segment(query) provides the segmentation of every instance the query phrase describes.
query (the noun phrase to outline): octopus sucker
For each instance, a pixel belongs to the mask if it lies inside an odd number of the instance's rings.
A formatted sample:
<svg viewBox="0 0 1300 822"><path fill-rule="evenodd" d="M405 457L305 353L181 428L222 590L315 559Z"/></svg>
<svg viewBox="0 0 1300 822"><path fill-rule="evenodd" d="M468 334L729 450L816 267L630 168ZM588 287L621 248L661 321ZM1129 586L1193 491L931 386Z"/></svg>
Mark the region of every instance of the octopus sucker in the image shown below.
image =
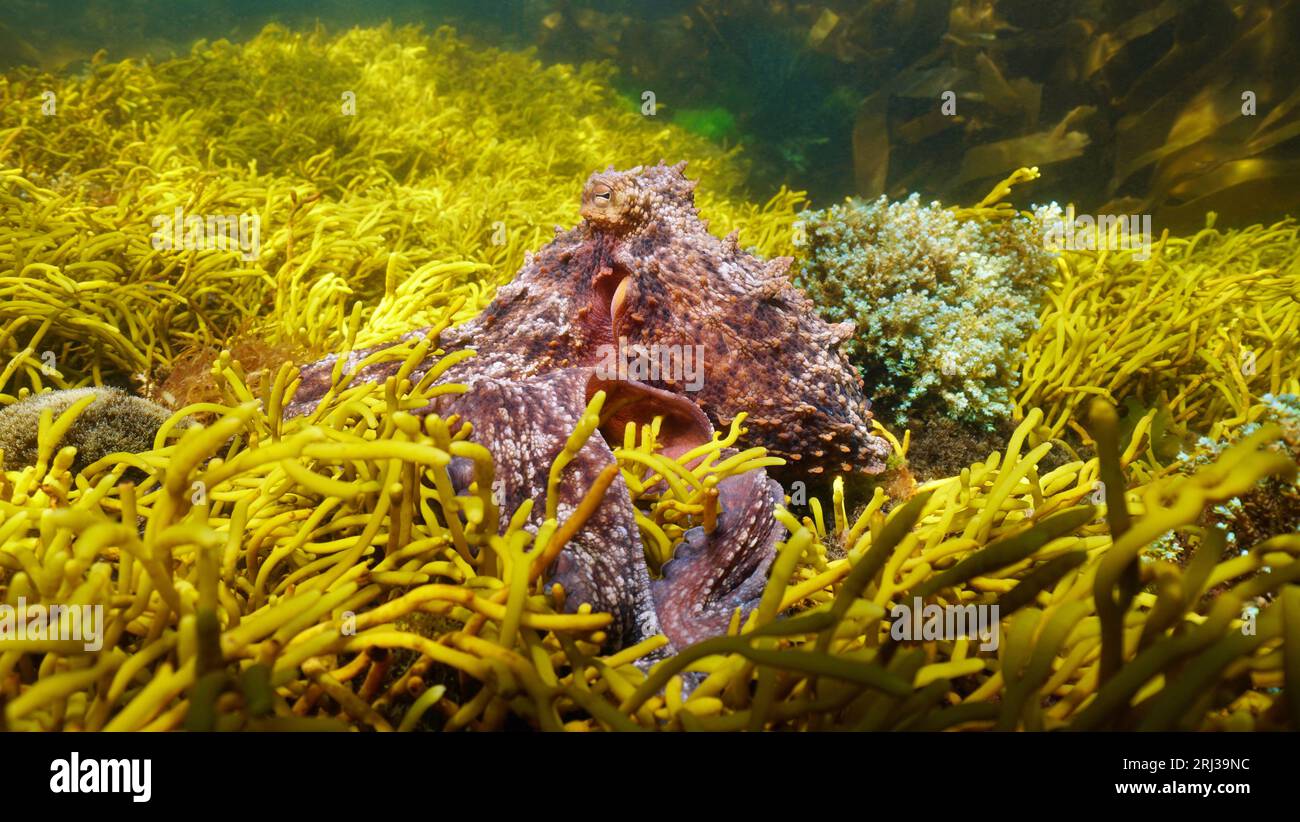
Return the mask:
<svg viewBox="0 0 1300 822"><path fill-rule="evenodd" d="M500 475L509 478L501 525L524 499L544 500L548 469L596 391L606 391L600 438L594 436L567 469L560 488L562 512L576 506L601 470L616 460L610 443L621 443L625 425L661 418L660 443L667 457L681 456L742 413L765 409L748 420L747 446L760 445L808 478L834 471L870 476L884 471L889 445L871 433L871 414L861 378L838 347L852 327L827 325L788 278L789 259L764 260L740 248L737 236L717 239L699 216L684 164L592 173L581 194L581 222L526 258L519 272L475 319L442 332L437 342L443 352L472 349L476 354L447 368L438 382L465 384L465 393L438 396L421 413L456 414L473 425L471 437L494 453ZM566 591L565 610L585 604L615 616L609 642L618 648L662 632L674 649L726 631L737 609L745 616L757 603L784 529L773 514L784 497L781 486L760 467L718 483L719 518L710 532L698 526L687 531L657 579L649 574L628 489L621 479L610 486L596 513L561 553L548 573ZM615 379L602 365L612 346L625 343L635 351L697 352L701 379L693 381L676 372ZM310 413L330 389L336 357L302 367L300 386L286 413ZM398 371L398 363L368 365L352 376L354 382L382 381ZM473 481L472 466L458 465L452 480L463 488ZM345 372L378 349L349 353ZM432 358L411 375L419 380L433 363ZM853 466L842 459L845 452L859 455ZM546 506L534 504L534 521Z"/></svg>

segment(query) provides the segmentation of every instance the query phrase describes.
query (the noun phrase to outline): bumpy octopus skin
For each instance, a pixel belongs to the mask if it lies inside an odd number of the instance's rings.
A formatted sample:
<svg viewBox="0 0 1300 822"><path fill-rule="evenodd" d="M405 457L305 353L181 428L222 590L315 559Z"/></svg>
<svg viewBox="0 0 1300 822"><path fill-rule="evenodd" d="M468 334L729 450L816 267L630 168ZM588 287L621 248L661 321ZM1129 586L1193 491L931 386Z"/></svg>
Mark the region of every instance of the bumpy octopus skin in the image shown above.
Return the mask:
<svg viewBox="0 0 1300 822"><path fill-rule="evenodd" d="M713 425L728 426L739 412L747 410L748 445L761 445L813 476L826 471L872 474L882 472L889 445L870 433L870 412L860 378L838 346L853 332L852 323L826 324L787 278L788 257L766 262L738 248L734 234L721 241L710 234L694 207L694 185L678 166L593 173L582 192L582 222L527 258L519 273L477 318L442 333L438 344L445 352L470 347L476 355L449 368L438 381L465 383L466 393L437 398L424 412L459 415L474 426L471 437L494 453L505 489L502 526L523 499L544 500L547 471L596 390L609 393L602 432L621 443L624 422L663 416L663 449L671 457L713 437ZM568 610L584 602L614 615L610 642L618 648L662 631L676 648L725 631L736 608L746 612L758 603L782 528L771 514L782 498L781 487L758 469L719 483L721 514L715 531L689 530L659 579L650 580L627 486L616 479L593 516L557 559L549 578L564 585ZM622 337L628 346L702 346L703 381L695 392L683 379L613 380L597 366ZM561 518L573 510L600 471L615 459L609 446L593 437L567 470L561 489ZM329 390L335 356L302 368L300 386L286 414L309 413ZM397 371L397 362L367 366L354 376L356 382L381 381ZM472 480L472 465L454 465L453 480L462 489ZM375 349L348 354L345 373ZM540 506L536 505L529 531L540 525Z"/></svg>

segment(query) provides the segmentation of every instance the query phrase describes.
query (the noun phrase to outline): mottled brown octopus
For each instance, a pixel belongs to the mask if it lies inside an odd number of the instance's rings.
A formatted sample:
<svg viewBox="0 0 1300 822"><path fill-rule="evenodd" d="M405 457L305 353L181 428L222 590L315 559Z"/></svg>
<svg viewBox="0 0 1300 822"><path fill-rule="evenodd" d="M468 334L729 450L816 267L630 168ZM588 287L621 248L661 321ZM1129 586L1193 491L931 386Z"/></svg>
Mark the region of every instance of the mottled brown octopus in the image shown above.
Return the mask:
<svg viewBox="0 0 1300 822"><path fill-rule="evenodd" d="M524 499L544 502L549 468L596 390L608 392L601 431L610 442L621 442L625 423L663 417L661 441L668 456L679 456L748 411L746 445L760 445L810 475L839 472L873 474L883 471L889 445L871 433L871 416L860 378L838 346L853 333L852 323L827 324L788 279L789 257L765 261L740 248L735 233L722 240L711 235L693 203L695 184L683 175L683 165L594 173L582 191L581 222L526 259L519 273L477 318L442 333L438 343L445 352L470 347L477 353L439 378L468 386L463 394L441 396L422 411L457 415L474 426L471 437L495 454L503 525ZM758 468L719 483L721 514L712 532L691 528L657 579L649 574L628 488L620 477L610 486L598 508L556 560L548 578L563 585L568 611L583 603L613 615L609 644L620 648L663 632L674 649L725 632L736 609L746 612L758 603L783 528L772 514L783 499L782 487ZM601 364L620 343L633 350L700 350L703 379L691 385L672 370L642 379L617 379ZM559 517L571 514L603 468L616 460L605 439L593 436L563 474ZM311 411L329 389L335 357L303 367L301 385L286 413L301 414ZM473 463L456 458L451 467L454 484L464 490L475 479ZM381 381L398 370L397 362L364 367L355 381ZM546 506L537 503L527 527L535 533ZM375 349L349 354L346 371Z"/></svg>

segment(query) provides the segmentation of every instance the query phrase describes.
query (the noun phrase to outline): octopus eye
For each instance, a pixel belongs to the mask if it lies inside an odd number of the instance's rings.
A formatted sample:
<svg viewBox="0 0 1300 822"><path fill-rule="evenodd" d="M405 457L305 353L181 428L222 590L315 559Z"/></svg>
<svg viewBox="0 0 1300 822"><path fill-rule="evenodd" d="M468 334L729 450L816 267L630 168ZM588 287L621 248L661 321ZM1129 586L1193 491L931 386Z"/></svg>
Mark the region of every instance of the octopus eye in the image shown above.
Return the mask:
<svg viewBox="0 0 1300 822"><path fill-rule="evenodd" d="M612 190L610 186L606 184L600 184L593 189L592 198L595 203L599 205L608 205L612 197Z"/></svg>

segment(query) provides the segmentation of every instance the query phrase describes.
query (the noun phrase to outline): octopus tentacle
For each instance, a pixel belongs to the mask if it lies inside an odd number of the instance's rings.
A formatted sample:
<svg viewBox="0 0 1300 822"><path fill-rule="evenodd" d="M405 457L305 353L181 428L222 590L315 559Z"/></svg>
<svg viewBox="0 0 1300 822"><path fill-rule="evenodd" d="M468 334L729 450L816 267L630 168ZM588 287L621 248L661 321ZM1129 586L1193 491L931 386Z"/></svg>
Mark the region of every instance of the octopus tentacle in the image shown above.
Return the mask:
<svg viewBox="0 0 1300 822"><path fill-rule="evenodd" d="M736 608L741 610L741 620L759 603L778 542L786 533L772 513L783 497L782 488L758 468L719 482L721 513L712 534L697 526L687 531L670 561L664 565L662 578L650 581L660 625L673 644L680 648L713 636L725 634Z"/></svg>
<svg viewBox="0 0 1300 822"><path fill-rule="evenodd" d="M566 369L518 381L485 378L474 380L464 394L448 395L435 403L438 413L455 414L473 426L469 437L494 453L498 471L496 478L502 530L524 500L545 500L550 467L565 445L570 432L577 426L587 406L589 369ZM611 647L623 647L661 633L650 589L650 580L628 487L620 475L606 491L597 509L570 540L550 570L547 580L563 585L566 610L571 612L584 603L614 616L609 633ZM569 463L559 481L557 515L562 521L574 512L603 469L616 461L612 450L600 436L592 436ZM545 505L534 505L524 528L535 535L545 517ZM467 466L457 465L455 483L468 486Z"/></svg>

